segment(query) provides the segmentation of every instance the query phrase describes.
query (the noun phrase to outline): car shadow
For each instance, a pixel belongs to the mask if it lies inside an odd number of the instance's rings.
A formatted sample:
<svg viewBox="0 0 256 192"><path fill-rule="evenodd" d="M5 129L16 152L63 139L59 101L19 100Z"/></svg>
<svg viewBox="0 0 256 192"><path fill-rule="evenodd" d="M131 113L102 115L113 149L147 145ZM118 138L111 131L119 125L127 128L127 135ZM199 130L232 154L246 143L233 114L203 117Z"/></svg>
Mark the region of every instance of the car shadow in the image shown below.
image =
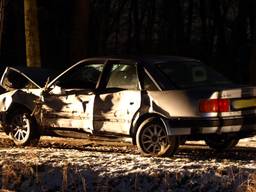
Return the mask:
<svg viewBox="0 0 256 192"><path fill-rule="evenodd" d="M221 152L218 152L209 148L205 145L201 144L190 144L188 145L184 145L180 146L178 150L174 156L169 158L187 158L194 161L207 160L211 159L220 160L220 161L224 159L232 161L246 161L255 160L256 147L242 147L238 146L232 149ZM47 147L62 149L75 149L81 151L101 152L106 153L116 153L127 154L140 155L140 153L137 148L137 147L131 144L123 145L116 145L112 143L111 144L105 143L99 143L92 141L91 143L85 144L81 144L73 145L65 143L58 143L40 142L39 146L43 148L49 148Z"/></svg>
<svg viewBox="0 0 256 192"><path fill-rule="evenodd" d="M81 151L95 152L112 153L131 154L139 154L139 152L137 149L137 147L130 144L119 145L105 143L105 142L100 141L100 143L98 143L94 141L89 142L85 144L71 144L64 142L54 142L40 141L38 147L45 148L67 149L73 149L83 152Z"/></svg>
<svg viewBox="0 0 256 192"><path fill-rule="evenodd" d="M180 146L176 153L173 157L169 157L174 159L181 158L187 158L191 160L196 161L214 159L218 161L221 161L225 159L231 161L248 161L255 160L256 147L245 147L239 146L232 148L234 149L227 150L223 152L218 152L211 149L206 145L202 144L186 144ZM116 153L127 154L140 155L140 153L137 148L137 147L131 144L127 143L120 145L120 142L116 144L113 142L110 143L102 141L98 142L92 140L91 142L89 139L87 143L82 143L76 142L76 144L70 144L67 140L67 143L65 140L60 142L55 141L51 141L41 140L37 147L42 148L70 149L73 149L81 151L97 152L110 153ZM6 138L0 138L0 147L16 147L10 139Z"/></svg>
<svg viewBox="0 0 256 192"><path fill-rule="evenodd" d="M179 148L174 157L183 158L188 158L196 161L209 159L222 160L224 159L234 161L238 161L236 160L242 161L246 161L255 160L256 147L242 147L238 146L233 148L229 150L221 151L216 151L207 147L208 146L204 145L199 144L199 145L194 144L190 145L184 145Z"/></svg>

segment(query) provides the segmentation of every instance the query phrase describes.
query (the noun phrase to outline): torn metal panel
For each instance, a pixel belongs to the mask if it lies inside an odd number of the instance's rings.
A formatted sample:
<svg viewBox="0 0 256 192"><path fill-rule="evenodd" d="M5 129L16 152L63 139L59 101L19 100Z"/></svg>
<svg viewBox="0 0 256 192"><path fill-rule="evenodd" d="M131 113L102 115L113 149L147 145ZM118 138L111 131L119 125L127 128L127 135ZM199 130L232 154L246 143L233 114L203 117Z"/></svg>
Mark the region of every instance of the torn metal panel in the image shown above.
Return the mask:
<svg viewBox="0 0 256 192"><path fill-rule="evenodd" d="M115 132L118 133L129 134L130 127L135 114L141 106L141 91L132 91L127 90L111 93L107 93L98 95L95 97L94 116L94 130L97 131Z"/></svg>
<svg viewBox="0 0 256 192"><path fill-rule="evenodd" d="M12 103L12 95L17 91L13 91L11 92L5 93L0 95L0 111L2 112L7 111Z"/></svg>
<svg viewBox="0 0 256 192"><path fill-rule="evenodd" d="M77 92L75 93L71 91L66 91L66 93L60 95L52 94L51 93L44 97L44 102L42 108L42 122L43 126L48 127L58 127L82 129L87 132L92 132L93 128L92 121L93 107L94 99L95 95L90 95L84 91L81 93Z"/></svg>
<svg viewBox="0 0 256 192"><path fill-rule="evenodd" d="M35 105L34 101L39 98L40 93L41 91L37 89L33 90L16 90L0 95L0 111L7 111L13 103L21 104L27 108L31 110L33 110Z"/></svg>

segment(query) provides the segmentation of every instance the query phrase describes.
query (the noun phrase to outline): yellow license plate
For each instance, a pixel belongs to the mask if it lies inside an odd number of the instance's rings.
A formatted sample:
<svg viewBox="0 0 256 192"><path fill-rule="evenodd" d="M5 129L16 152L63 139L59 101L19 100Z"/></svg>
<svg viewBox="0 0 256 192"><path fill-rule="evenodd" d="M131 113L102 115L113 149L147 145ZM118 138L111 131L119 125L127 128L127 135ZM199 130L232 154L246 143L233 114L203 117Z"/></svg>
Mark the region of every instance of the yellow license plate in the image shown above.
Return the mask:
<svg viewBox="0 0 256 192"><path fill-rule="evenodd" d="M232 102L232 105L234 109L242 109L256 107L256 98L252 98L254 99L246 99L240 100L236 100Z"/></svg>

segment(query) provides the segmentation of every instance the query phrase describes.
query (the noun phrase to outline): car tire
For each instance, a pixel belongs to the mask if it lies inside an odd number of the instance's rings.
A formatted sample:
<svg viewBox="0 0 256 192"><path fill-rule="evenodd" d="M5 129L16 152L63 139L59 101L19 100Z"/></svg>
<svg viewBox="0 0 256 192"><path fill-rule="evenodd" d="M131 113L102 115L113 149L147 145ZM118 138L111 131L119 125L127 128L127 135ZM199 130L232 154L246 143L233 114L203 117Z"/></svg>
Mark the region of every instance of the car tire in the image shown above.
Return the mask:
<svg viewBox="0 0 256 192"><path fill-rule="evenodd" d="M139 127L136 134L136 144L142 155L147 156L156 156L160 157L171 156L175 153L179 145L179 140L177 137L173 136L169 136L167 135L165 126L164 126L162 121L158 118L151 118L146 120L139 126Z"/></svg>
<svg viewBox="0 0 256 192"><path fill-rule="evenodd" d="M16 110L15 110L10 114L8 122L9 126L9 135L15 144L15 145L20 146L26 146L31 145L29 146L34 146L38 144L40 138L40 134L36 128L36 122L35 120L26 109L18 109Z"/></svg>
<svg viewBox="0 0 256 192"><path fill-rule="evenodd" d="M224 151L232 148L236 146L239 141L239 139L226 136L227 135L215 135L207 137L206 136L205 142L209 147L217 151Z"/></svg>

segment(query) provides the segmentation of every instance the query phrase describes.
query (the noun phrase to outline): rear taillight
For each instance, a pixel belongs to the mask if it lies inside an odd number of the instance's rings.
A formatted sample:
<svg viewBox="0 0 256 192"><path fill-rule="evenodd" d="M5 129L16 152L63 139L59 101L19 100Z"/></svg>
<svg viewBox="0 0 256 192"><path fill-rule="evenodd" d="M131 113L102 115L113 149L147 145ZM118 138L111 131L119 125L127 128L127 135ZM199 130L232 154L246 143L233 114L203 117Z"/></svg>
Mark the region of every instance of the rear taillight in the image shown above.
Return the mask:
<svg viewBox="0 0 256 192"><path fill-rule="evenodd" d="M204 100L200 101L199 108L200 112L205 112L203 113L210 112L228 112L230 109L230 103L228 99L211 99L207 100Z"/></svg>

